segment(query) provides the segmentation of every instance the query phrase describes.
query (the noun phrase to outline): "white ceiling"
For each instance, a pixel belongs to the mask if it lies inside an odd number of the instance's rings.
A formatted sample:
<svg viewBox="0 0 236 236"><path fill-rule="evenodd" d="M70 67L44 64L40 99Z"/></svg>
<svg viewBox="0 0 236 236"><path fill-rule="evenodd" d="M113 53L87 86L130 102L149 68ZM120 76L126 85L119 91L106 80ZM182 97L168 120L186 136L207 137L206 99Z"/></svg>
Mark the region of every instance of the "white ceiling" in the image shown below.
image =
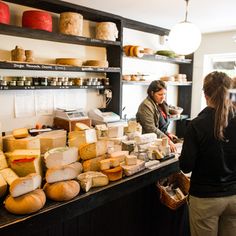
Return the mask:
<svg viewBox="0 0 236 236"><path fill-rule="evenodd" d="M184 19L185 13L185 0L116 0L118 1L110 0L63 0L65 1L99 10L112 13L118 15L131 19L155 25L161 27L170 29L174 25ZM232 30L236 30L236 0L189 0L189 9L188 20L198 26L202 33Z"/></svg>

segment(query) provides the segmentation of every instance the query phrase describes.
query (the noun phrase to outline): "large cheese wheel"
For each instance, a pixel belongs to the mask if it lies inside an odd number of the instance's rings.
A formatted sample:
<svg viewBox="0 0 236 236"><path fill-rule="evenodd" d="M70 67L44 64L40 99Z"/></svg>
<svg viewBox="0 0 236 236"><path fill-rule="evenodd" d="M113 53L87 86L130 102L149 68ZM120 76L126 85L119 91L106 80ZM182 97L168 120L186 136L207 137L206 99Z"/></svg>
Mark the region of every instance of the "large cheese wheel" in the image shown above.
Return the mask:
<svg viewBox="0 0 236 236"><path fill-rule="evenodd" d="M116 41L116 38L118 38L118 31L115 23L111 22L99 22L101 23L97 23L96 28L96 39L107 40Z"/></svg>
<svg viewBox="0 0 236 236"><path fill-rule="evenodd" d="M77 66L82 66L82 60L77 58L56 58L56 64L66 65Z"/></svg>
<svg viewBox="0 0 236 236"><path fill-rule="evenodd" d="M116 167L111 169L105 170L102 171L103 174L107 175L107 176L109 180L110 181L114 181L118 180L122 178L122 167L120 166Z"/></svg>
<svg viewBox="0 0 236 236"><path fill-rule="evenodd" d="M35 29L43 30L47 31L52 32L52 18L51 14L48 13L43 11L33 10L23 11L22 22L22 26L25 27Z"/></svg>
<svg viewBox="0 0 236 236"><path fill-rule="evenodd" d="M10 212L14 214L28 214L36 212L41 209L44 205L46 201L46 197L44 191L41 189L37 189L31 192L15 198L10 195L6 198L5 203L5 208Z"/></svg>
<svg viewBox="0 0 236 236"><path fill-rule="evenodd" d="M65 34L71 35L82 36L83 30L83 16L80 14L73 12L65 12L60 14L59 28L59 32Z"/></svg>
<svg viewBox="0 0 236 236"><path fill-rule="evenodd" d="M9 24L10 22L10 15L9 6L3 2L1 0L0 5L0 23Z"/></svg>
<svg viewBox="0 0 236 236"><path fill-rule="evenodd" d="M102 60L88 60L82 64L85 66L99 67L103 67L107 68L109 64L108 61Z"/></svg>
<svg viewBox="0 0 236 236"><path fill-rule="evenodd" d="M80 190L80 186L78 182L74 180L67 180L69 181L65 181L57 182L52 184L46 183L43 188L45 192L47 197L52 200L57 201L66 201L70 200L79 194Z"/></svg>

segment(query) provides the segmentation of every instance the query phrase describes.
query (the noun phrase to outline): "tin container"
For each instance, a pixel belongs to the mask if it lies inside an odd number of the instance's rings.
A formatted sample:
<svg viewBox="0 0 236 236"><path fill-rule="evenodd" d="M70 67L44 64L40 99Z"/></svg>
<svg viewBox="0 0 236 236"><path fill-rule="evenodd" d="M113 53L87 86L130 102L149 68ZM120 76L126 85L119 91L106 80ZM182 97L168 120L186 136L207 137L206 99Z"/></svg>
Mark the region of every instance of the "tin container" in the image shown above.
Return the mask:
<svg viewBox="0 0 236 236"><path fill-rule="evenodd" d="M48 79L46 78L40 78L40 85L45 86L49 85L48 84Z"/></svg>
<svg viewBox="0 0 236 236"><path fill-rule="evenodd" d="M24 85L27 86L31 86L32 84L32 82L28 80L24 82Z"/></svg>
<svg viewBox="0 0 236 236"><path fill-rule="evenodd" d="M50 81L50 86L56 86L57 85L57 81Z"/></svg>
<svg viewBox="0 0 236 236"><path fill-rule="evenodd" d="M16 82L17 81L14 80L10 81L10 86L16 86Z"/></svg>
<svg viewBox="0 0 236 236"><path fill-rule="evenodd" d="M17 86L24 86L24 81L22 81L18 80L17 82Z"/></svg>
<svg viewBox="0 0 236 236"><path fill-rule="evenodd" d="M62 84L62 82L61 81L57 81L56 84L57 86L61 86Z"/></svg>
<svg viewBox="0 0 236 236"><path fill-rule="evenodd" d="M7 81L3 80L1 80L0 83L2 86L7 86Z"/></svg>
<svg viewBox="0 0 236 236"><path fill-rule="evenodd" d="M40 78L36 77L32 78L33 80L33 85L35 86L39 86L40 84Z"/></svg>

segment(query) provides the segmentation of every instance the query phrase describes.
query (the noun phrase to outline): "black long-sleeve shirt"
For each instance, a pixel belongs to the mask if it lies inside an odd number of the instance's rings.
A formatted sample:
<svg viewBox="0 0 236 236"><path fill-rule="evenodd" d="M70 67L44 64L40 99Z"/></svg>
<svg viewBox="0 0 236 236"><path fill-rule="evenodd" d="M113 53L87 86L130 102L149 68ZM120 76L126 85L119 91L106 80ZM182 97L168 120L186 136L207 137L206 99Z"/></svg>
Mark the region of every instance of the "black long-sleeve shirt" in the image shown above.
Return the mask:
<svg viewBox="0 0 236 236"><path fill-rule="evenodd" d="M225 141L220 141L214 138L214 117L215 111L213 108L207 107L198 115L198 117L192 120L187 129L181 155L179 159L182 171L186 173L192 171L190 189L190 194L197 197L214 197L227 196L236 194L236 118L231 114L229 117L229 122L227 127L225 130Z"/></svg>

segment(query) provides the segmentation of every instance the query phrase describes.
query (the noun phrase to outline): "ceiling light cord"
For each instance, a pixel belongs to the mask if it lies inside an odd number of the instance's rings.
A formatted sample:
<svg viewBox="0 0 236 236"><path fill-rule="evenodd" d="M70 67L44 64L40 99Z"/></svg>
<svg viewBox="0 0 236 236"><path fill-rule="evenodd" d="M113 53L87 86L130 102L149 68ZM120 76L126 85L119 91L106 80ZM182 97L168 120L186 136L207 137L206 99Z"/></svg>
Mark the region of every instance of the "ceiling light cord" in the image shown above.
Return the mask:
<svg viewBox="0 0 236 236"><path fill-rule="evenodd" d="M188 8L189 0L185 0L186 2L186 7L185 18L184 22L187 22L188 12Z"/></svg>

